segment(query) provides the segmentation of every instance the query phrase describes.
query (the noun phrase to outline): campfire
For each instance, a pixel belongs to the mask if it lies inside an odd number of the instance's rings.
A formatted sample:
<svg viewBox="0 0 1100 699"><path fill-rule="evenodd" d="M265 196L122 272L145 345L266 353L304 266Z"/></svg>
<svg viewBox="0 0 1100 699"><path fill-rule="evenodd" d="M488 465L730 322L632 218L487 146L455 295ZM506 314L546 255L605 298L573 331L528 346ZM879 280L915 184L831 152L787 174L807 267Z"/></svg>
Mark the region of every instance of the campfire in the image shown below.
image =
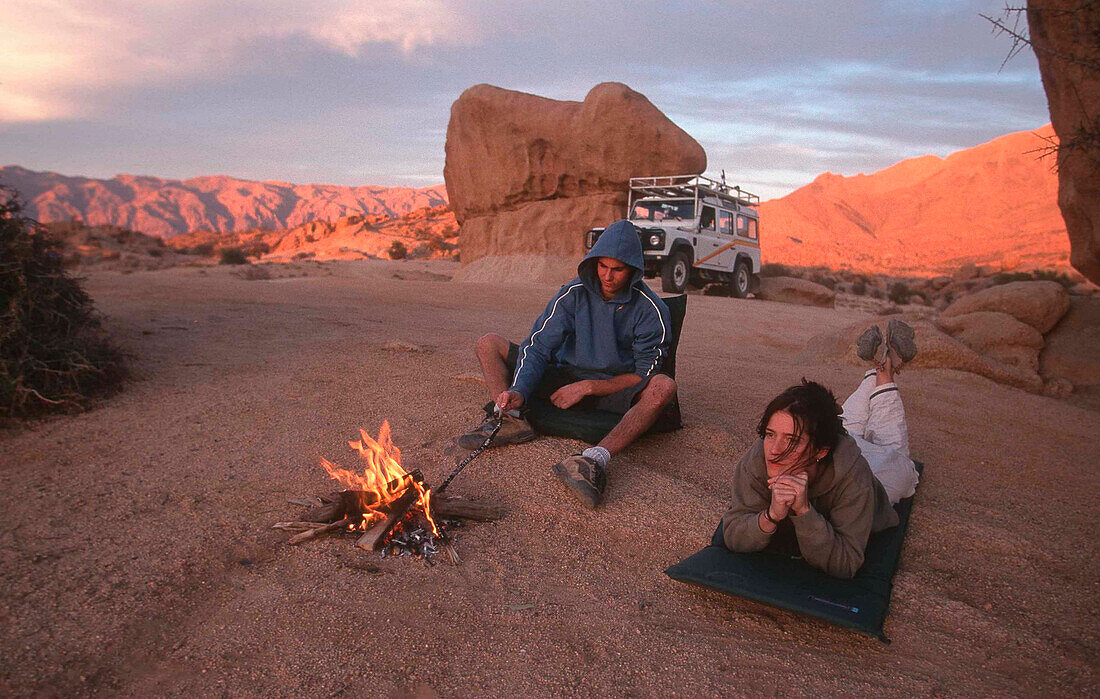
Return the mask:
<svg viewBox="0 0 1100 699"><path fill-rule="evenodd" d="M357 538L356 547L381 554L412 556L428 561L442 550L446 550L453 563L458 563L458 556L446 531L461 525L462 520L493 521L503 516L504 511L496 506L435 494L425 483L420 470L406 471L401 462L401 451L393 442L388 421L384 421L375 440L365 430L360 430L360 440L347 442L360 457L362 471L348 469L322 458L321 465L331 479L344 486L343 490L306 499L294 499L287 502L310 508L296 521L275 523L274 528L297 532L287 543L296 544L330 533L355 534Z"/></svg>

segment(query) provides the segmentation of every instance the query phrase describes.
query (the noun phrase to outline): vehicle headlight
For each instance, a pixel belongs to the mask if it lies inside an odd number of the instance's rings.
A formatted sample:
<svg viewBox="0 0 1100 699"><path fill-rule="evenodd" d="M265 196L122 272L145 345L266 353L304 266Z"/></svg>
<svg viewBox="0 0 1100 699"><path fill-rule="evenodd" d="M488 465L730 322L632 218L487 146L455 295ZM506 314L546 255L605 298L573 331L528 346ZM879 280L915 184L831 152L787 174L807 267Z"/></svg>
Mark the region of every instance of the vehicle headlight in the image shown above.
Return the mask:
<svg viewBox="0 0 1100 699"><path fill-rule="evenodd" d="M661 243L661 237L656 234L650 236L649 241L650 245L655 246L659 246Z"/></svg>

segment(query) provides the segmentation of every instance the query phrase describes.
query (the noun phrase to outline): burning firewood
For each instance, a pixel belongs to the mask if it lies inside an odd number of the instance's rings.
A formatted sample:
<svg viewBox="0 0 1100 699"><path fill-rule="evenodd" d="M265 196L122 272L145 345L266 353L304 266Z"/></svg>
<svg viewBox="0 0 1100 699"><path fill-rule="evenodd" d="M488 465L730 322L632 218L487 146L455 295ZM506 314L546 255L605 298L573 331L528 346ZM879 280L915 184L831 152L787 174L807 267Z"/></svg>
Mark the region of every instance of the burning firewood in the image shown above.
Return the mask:
<svg viewBox="0 0 1100 699"><path fill-rule="evenodd" d="M345 490L333 494L326 503L311 508L302 519L311 522L330 522L342 517L347 513L363 514L380 502L380 492L375 491L353 490ZM400 495L415 482L422 483L422 474L418 469L387 482L383 488L382 492Z"/></svg>
<svg viewBox="0 0 1100 699"><path fill-rule="evenodd" d="M357 541L356 546L362 549L376 551L380 549L383 541L402 520L406 515L411 507L417 502L417 492L409 490L389 506L390 511L384 519L371 526Z"/></svg>
<svg viewBox="0 0 1100 699"><path fill-rule="evenodd" d="M288 543L295 544L332 532L359 532L358 547L385 555L389 548L394 555L414 555L427 560L444 547L455 564L459 558L437 522L437 518L493 521L504 516L505 510L500 506L434 494L424 483L420 470L406 472L400 462L400 452L392 442L388 422L383 422L377 441L361 430L361 440L349 443L365 463L362 473L343 468L324 459L320 463L332 478L346 487L330 495L290 501L310 508L298 521L276 523L273 528L298 532Z"/></svg>

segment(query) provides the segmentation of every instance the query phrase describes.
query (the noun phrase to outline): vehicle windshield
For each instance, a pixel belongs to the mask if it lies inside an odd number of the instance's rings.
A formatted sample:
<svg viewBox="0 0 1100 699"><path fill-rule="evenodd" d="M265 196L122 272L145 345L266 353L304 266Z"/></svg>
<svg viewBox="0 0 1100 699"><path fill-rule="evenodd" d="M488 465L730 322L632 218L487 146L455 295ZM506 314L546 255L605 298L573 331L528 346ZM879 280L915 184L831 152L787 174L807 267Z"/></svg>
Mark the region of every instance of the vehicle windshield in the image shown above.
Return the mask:
<svg viewBox="0 0 1100 699"><path fill-rule="evenodd" d="M694 219L694 200L688 199L686 200L644 200L636 202L630 216L631 220L659 221L689 221Z"/></svg>

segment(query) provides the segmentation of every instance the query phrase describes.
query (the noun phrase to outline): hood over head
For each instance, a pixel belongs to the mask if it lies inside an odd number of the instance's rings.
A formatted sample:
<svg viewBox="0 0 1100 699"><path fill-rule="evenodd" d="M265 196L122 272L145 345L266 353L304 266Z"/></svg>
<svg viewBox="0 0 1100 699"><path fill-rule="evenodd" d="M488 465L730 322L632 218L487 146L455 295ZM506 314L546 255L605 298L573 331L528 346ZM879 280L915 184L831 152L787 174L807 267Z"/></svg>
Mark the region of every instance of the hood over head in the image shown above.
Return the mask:
<svg viewBox="0 0 1100 699"><path fill-rule="evenodd" d="M598 258L605 257L614 258L633 268L634 273L629 282L612 301L620 301L629 298L630 288L643 280L644 261L641 243L637 230L631 222L625 219L616 222L607 227L590 250L578 265L578 277L590 291L599 294L600 285L596 269Z"/></svg>

